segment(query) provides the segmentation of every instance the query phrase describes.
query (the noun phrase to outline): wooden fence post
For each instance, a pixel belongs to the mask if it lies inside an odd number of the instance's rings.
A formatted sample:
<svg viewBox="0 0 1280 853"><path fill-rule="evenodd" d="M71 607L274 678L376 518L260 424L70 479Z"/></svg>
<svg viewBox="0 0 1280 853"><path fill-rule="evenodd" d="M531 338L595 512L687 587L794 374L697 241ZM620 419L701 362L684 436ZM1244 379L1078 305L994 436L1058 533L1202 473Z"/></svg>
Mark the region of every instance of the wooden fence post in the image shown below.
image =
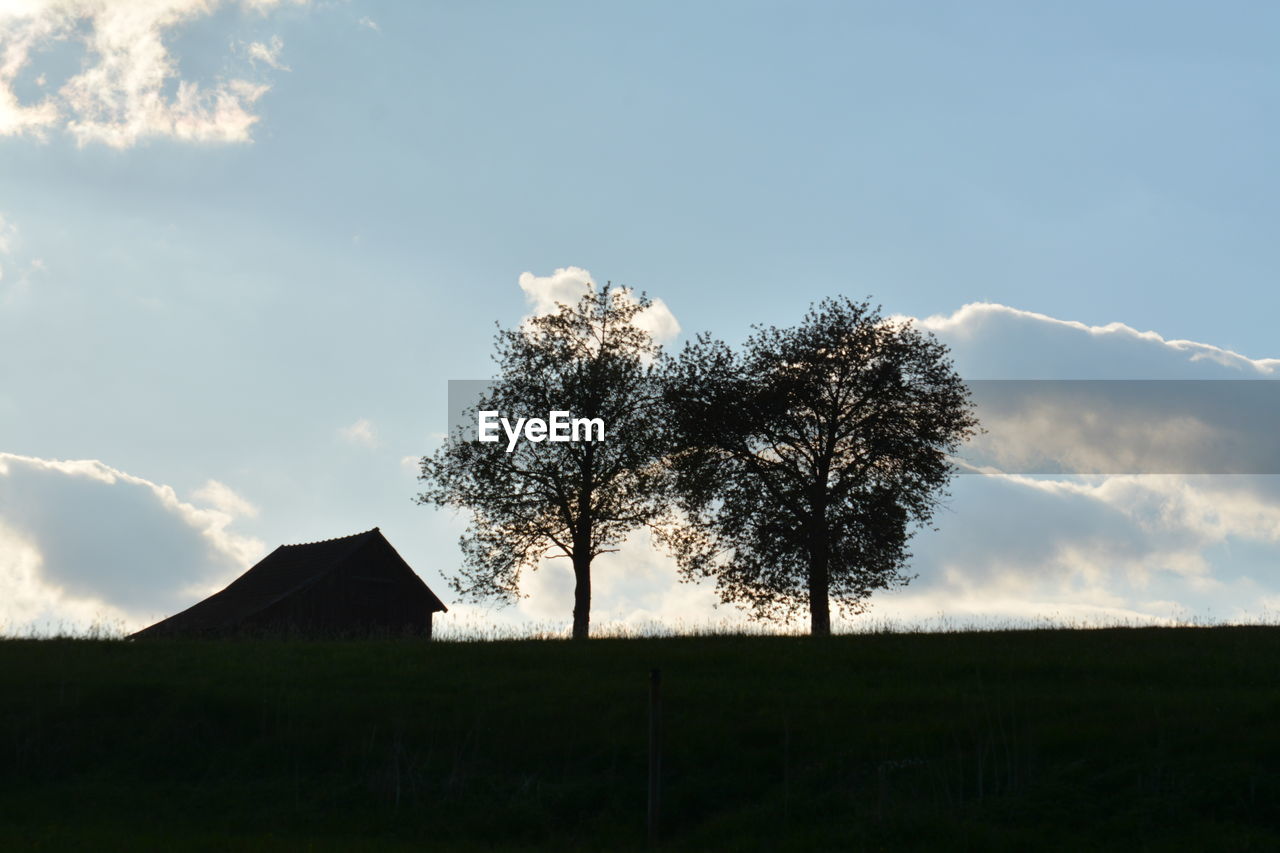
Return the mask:
<svg viewBox="0 0 1280 853"><path fill-rule="evenodd" d="M647 834L649 847L655 847L658 842L660 807L661 745L661 700L660 693L661 673L659 668L653 668L649 674L649 736Z"/></svg>

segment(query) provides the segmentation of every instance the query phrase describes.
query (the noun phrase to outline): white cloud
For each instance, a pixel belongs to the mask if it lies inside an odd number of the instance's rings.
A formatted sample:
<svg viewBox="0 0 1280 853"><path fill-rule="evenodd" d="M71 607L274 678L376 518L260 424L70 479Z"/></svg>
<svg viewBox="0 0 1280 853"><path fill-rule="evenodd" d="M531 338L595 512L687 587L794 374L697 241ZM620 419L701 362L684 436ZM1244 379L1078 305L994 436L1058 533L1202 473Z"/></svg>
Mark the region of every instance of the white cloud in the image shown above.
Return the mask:
<svg viewBox="0 0 1280 853"><path fill-rule="evenodd" d="M367 16L366 16L359 19L357 23L360 26L376 32L381 32L380 27L377 22Z"/></svg>
<svg viewBox="0 0 1280 853"><path fill-rule="evenodd" d="M986 432L970 441L960 455L965 462L983 469L991 467L1007 472L1071 473L1232 474L1280 473L1280 449L1273 438L1280 429L1280 385L1272 381L1103 381L970 382L976 413Z"/></svg>
<svg viewBox="0 0 1280 853"><path fill-rule="evenodd" d="M28 291L31 283L31 274L45 272L44 261L38 258L27 260L19 251L19 228L0 213L0 309L11 307L21 301Z"/></svg>
<svg viewBox="0 0 1280 853"><path fill-rule="evenodd" d="M558 304L576 304L586 292L595 288L596 283L588 270L572 266L557 269L549 276L537 276L527 271L520 274L518 282L531 308L533 317L556 312ZM680 325L666 304L660 299L654 298L649 308L637 315L633 322L635 326L649 332L656 343L665 343L674 339L680 332Z"/></svg>
<svg viewBox="0 0 1280 853"><path fill-rule="evenodd" d="M122 610L98 598L70 593L47 582L42 575L42 556L37 547L26 538L12 529L0 517L0 589L4 589L4 597L0 604L0 634L21 635L30 631L45 632L52 630L85 630L95 625L115 625L126 621L127 616Z"/></svg>
<svg viewBox="0 0 1280 853"><path fill-rule="evenodd" d="M940 530L917 535L912 569L921 577L903 590L875 597L873 614L903 620L917 620L943 611L950 617L1022 620L1062 619L1104 623L1119 620L1154 624L1184 618L1259 618L1264 597L1280 588L1274 560L1280 555L1280 477L1125 476L1046 478L1016 476L964 477L954 485L955 500L940 520Z"/></svg>
<svg viewBox="0 0 1280 853"><path fill-rule="evenodd" d="M379 442L374 425L369 419L361 418L350 425L339 430L340 436L350 443L370 448L378 447Z"/></svg>
<svg viewBox="0 0 1280 853"><path fill-rule="evenodd" d="M1081 624L1162 624L1188 618L1257 619L1280 595L1280 475L1211 476L1134 474L1047 477L998 474L994 476L964 476L953 482L953 497L937 519L939 530L918 532L910 570L920 576L904 589L875 595L870 612L851 624L872 624L885 619L904 624L928 624L943 613L950 624L1053 621ZM1250 357L1201 342L1170 339L1121 324L1088 326L999 305L980 304L918 322L949 345L963 376L1059 378L1263 379L1277 375L1280 359ZM1064 470L1140 471L1154 459L1177 462L1209 446L1237 454L1274 445L1275 413L1264 393L1270 384L1256 386L1265 405L1214 412L1201 397L1191 400L1194 417L1177 417L1178 391L1125 395L1139 389L1125 382L1112 392L1084 402L1050 396L1049 405L1004 412L1000 423L988 422L994 462L1018 465L1054 438ZM627 619L675 617L694 624L718 619L705 600L670 598L672 570L652 571L654 556L629 548L601 563L627 564L600 583L626 592L601 596L601 609ZM627 578L644 579L634 590ZM1259 402L1245 395L1240 406Z"/></svg>
<svg viewBox="0 0 1280 853"><path fill-rule="evenodd" d="M550 276L537 276L528 271L521 273L518 279L518 283L531 307L533 316L539 316L555 312L560 303L574 305L588 291L595 287L595 283L588 271L574 266L556 269Z"/></svg>
<svg viewBox="0 0 1280 853"><path fill-rule="evenodd" d="M1099 475L1087 476L1032 476L1003 474L995 467L993 476L962 476L952 483L953 496L936 520L939 530L917 533L909 571L919 576L903 589L875 594L868 613L842 625L845 629L890 624L931 627L1014 624L1169 624L1187 620L1275 618L1280 592L1280 476ZM1279 359L1249 357L1201 342L1173 340L1121 324L1089 326L1001 305L969 305L954 314L917 321L950 345L962 376L1058 378L1260 379L1275 375ZM1094 400L1073 410L1063 398L1047 409L1031 407L1004 413L1008 423L991 424L999 462L1017 464L1035 447L1037 437L1067 431L1063 466L1119 471L1152 451L1175 459L1188 446L1270 439L1266 419L1234 412L1191 420L1170 417L1170 398L1156 395L1128 401L1127 409L1107 409ZM639 534L617 553L601 556L593 573L593 625L607 631L610 626L729 627L748 624L744 614L733 606L716 608L713 588L678 583L674 565ZM568 630L574 578L566 560L549 560L524 580L525 599L505 610L451 609L449 621L480 631ZM546 277L520 277L535 313L578 297L593 281L587 271L568 267ZM1250 434L1222 432L1234 421L1243 423ZM804 616L791 625L766 629L805 630Z"/></svg>
<svg viewBox="0 0 1280 853"><path fill-rule="evenodd" d="M93 460L50 460L0 452L0 585L6 592L0 599L0 629L17 632L35 624L84 628L96 620L121 620L130 628L140 627L151 619L174 612L220 587L263 555L263 542L232 530L233 522L252 507L225 485L212 481L193 496L195 502L181 500L172 487L157 484Z"/></svg>
<svg viewBox="0 0 1280 853"><path fill-rule="evenodd" d="M181 77L178 57L172 56L168 44L176 30L211 15L225 0L28 0L0 6L0 135L46 137L54 129L65 129L81 146L93 142L124 149L146 138L166 137L195 142L247 142L258 118L254 106L270 87L264 82L235 77L201 83ZM84 42L84 60L80 71L61 82L57 89L32 102L22 102L15 85L36 64L42 51L67 41ZM250 57L279 70L280 39L274 38L268 43L255 43L248 48ZM263 13L280 4L274 0L244 0L241 6Z"/></svg>
<svg viewBox="0 0 1280 853"><path fill-rule="evenodd" d="M14 246L17 234L17 228L0 213L0 255L6 255L10 253Z"/></svg>
<svg viewBox="0 0 1280 853"><path fill-rule="evenodd" d="M259 512L258 508L236 493L229 486L211 478L204 486L194 492L192 496L196 499L232 517L256 517Z"/></svg>
<svg viewBox="0 0 1280 853"><path fill-rule="evenodd" d="M15 228L12 224L7 222L4 217L0 214L0 259L3 259L10 253L16 232ZM0 263L0 282L3 282L5 269L3 263Z"/></svg>
<svg viewBox="0 0 1280 853"><path fill-rule="evenodd" d="M288 5L301 6L306 6L311 0L242 0L241 5L248 10L254 11L260 14L264 14L280 6Z"/></svg>
<svg viewBox="0 0 1280 853"><path fill-rule="evenodd" d="M930 611L987 618L1166 621L1192 615L1223 618L1258 617L1257 603L1280 588L1280 476L1202 476L1117 473L1091 477L998 475L999 470L1024 470L1047 457L1066 471L1160 471L1225 470L1233 463L1245 472L1274 470L1275 411L1269 383L1098 383L1063 390L1047 382L1043 393L1012 394L1013 405L979 410L990 433L977 440L978 456L998 476L958 478L949 510L937 519L941 530L916 536L914 566L921 579L904 590L876 597L875 612L900 618L919 618ZM1251 357L1202 342L1172 339L1120 323L1093 326L996 304L975 302L952 313L916 321L950 347L959 372L967 378L1094 379L1265 379L1280 376L1280 359Z"/></svg>
<svg viewBox="0 0 1280 853"><path fill-rule="evenodd" d="M681 328L674 315L662 299L653 297L652 303L648 308L640 312L632 321L633 325L649 333L653 340L658 343L666 343L675 339L680 332Z"/></svg>
<svg viewBox="0 0 1280 853"><path fill-rule="evenodd" d="M619 553L603 554L593 562L591 632L598 636L614 632L631 633L652 629L684 631L709 628L744 627L750 624L744 613L732 608L718 607L712 583L689 584L679 582L673 560L654 549L647 531L638 531L624 543ZM537 570L524 574L520 591L527 596L508 606L486 606L460 601L449 604L449 613L436 618L444 636L483 636L508 637L547 634L567 636L571 631L574 590L573 572L568 558L543 559Z"/></svg>
<svg viewBox="0 0 1280 853"><path fill-rule="evenodd" d="M292 70L280 62L280 57L284 45L279 36L273 36L268 43L258 42L249 43L246 47L246 53L251 59L265 64L276 70L287 71Z"/></svg>
<svg viewBox="0 0 1280 853"><path fill-rule="evenodd" d="M1120 322L1095 327L993 303L973 303L951 313L914 321L949 346L959 373L967 379L1032 380L1028 382L975 382L973 386L981 420L989 432L972 440L963 456L973 464L1011 471L1075 472L1228 473L1280 472L1280 451L1272 437L1280 425L1280 396L1271 382L1206 382L1185 380L1280 379L1280 358L1252 357L1199 341L1168 339L1153 331L1142 332ZM1034 381L1049 379L1100 380L1072 384ZM1119 383L1111 380L1158 380Z"/></svg>
<svg viewBox="0 0 1280 853"><path fill-rule="evenodd" d="M868 614L839 623L847 630L888 623L919 626L1026 624L1168 624L1187 617L1258 618L1263 594L1280 592L1280 577L1263 565L1242 566L1218 551L1259 545L1274 558L1280 546L1280 478L1184 477L1145 476L1046 478L1011 476L967 477L955 484L956 498L939 519L939 530L918 533L909 572L919 577L901 589L875 594ZM642 532L616 553L598 558L593 575L593 621L638 627L657 623L679 627L744 627L750 624L742 610L717 604L711 584L679 584L672 560L653 550ZM513 609L531 623L566 624L572 604L572 576L565 560L550 560L526 580L525 591L532 596ZM806 630L808 617L803 613L789 625L766 625L767 630Z"/></svg>
<svg viewBox="0 0 1280 853"><path fill-rule="evenodd" d="M922 532L913 540L915 581L899 591L876 594L869 612L851 623L858 627L890 620L906 624L1032 623L1047 619L1085 624L1120 622L1160 624L1187 618L1248 619L1280 608L1280 476L1163 476L1125 474L1102 476L963 476L952 483L954 496L937 520L940 530ZM0 455L0 590L0 626L53 618L85 624L95 618L139 618L168 614L248 567L261 552L261 543L233 534L238 520L251 516L253 506L217 480L205 484L184 503L171 490L92 461L56 462ZM1175 341L1115 324L1093 328L1002 306L969 307L950 316L923 320L953 347L962 375L973 375L964 365L1023 367L1038 376L1205 378L1267 377L1279 360L1239 355L1199 342ZM658 621L668 626L745 625L745 616L733 607L714 608L715 594L708 586L679 584L673 564L639 533L619 553L602 556L595 566L593 623L640 627ZM562 630L569 624L573 583L567 560L550 560L525 580L532 597L498 612L452 604L440 624L522 631L530 625ZM576 298L592 281L584 270L567 268L543 279L520 277L534 309L554 304L556 296ZM375 425L362 418L342 430L344 439L360 444L377 443ZM1210 422L1167 431L1153 415L1154 433L1175 444ZM416 470L418 456L400 459L405 474ZM1148 439L1136 433L1127 441L1135 447ZM1141 425L1140 407L1126 423Z"/></svg>
<svg viewBox="0 0 1280 853"><path fill-rule="evenodd" d="M1153 331L1142 332L1121 322L1093 326L994 303L969 303L949 315L936 315L916 320L917 326L933 332L952 348L958 371L968 379L1114 379L1280 378L1280 358L1254 358L1203 342L1166 338Z"/></svg>

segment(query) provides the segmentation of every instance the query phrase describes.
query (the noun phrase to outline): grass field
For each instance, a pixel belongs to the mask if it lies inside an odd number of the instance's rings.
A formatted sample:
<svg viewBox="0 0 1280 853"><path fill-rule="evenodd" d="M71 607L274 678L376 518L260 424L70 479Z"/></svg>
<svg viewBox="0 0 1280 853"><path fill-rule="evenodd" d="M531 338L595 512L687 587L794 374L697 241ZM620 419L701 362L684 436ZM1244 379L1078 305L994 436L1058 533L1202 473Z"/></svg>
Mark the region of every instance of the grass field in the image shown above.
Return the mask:
<svg viewBox="0 0 1280 853"><path fill-rule="evenodd" d="M637 850L645 848L648 671L660 666L663 680L662 850L1280 850L1280 627L1216 627L856 635L831 638L710 636L589 641L395 642L0 640L0 849L258 849Z"/></svg>

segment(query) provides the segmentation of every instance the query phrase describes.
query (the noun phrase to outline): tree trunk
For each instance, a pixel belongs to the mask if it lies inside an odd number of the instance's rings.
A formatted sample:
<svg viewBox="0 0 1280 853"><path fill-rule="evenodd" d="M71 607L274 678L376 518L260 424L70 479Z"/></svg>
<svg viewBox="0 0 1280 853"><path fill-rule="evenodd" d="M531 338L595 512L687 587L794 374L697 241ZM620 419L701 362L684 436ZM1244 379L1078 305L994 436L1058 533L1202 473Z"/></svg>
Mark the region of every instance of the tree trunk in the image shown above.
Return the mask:
<svg viewBox="0 0 1280 853"><path fill-rule="evenodd" d="M594 446L588 443L581 459L579 473L580 478L576 512L576 522L574 527L572 560L575 577L575 600L573 616L573 640L588 640L591 599L591 586L590 567L593 556L593 524L592 507Z"/></svg>
<svg viewBox="0 0 1280 853"><path fill-rule="evenodd" d="M589 622L591 599L590 554L589 550L584 549L574 555L572 560L575 577L575 595L573 615L573 626L572 637L576 640L587 640L589 635Z"/></svg>
<svg viewBox="0 0 1280 853"><path fill-rule="evenodd" d="M830 618L827 534L825 530L815 531L811 547L808 583L809 591L809 604L812 636L829 636L831 632Z"/></svg>
<svg viewBox="0 0 1280 853"><path fill-rule="evenodd" d="M810 581L810 600L811 636L829 636L831 632L828 583L825 565L819 571L811 566Z"/></svg>

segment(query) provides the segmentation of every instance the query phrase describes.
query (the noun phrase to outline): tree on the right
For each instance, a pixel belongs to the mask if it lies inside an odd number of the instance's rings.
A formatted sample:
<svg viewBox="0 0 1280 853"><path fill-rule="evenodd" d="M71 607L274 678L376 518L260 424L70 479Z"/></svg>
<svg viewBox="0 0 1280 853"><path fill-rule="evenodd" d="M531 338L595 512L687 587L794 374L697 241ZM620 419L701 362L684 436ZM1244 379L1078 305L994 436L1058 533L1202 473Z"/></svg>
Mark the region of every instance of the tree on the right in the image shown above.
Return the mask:
<svg viewBox="0 0 1280 853"><path fill-rule="evenodd" d="M955 371L946 346L908 321L884 317L870 302L837 297L812 306L799 325L790 328L758 327L738 349L702 334L666 366L665 394L671 428L681 451L671 459L680 522L661 533L685 579L714 578L721 601L745 606L756 618L790 618L807 608L813 635L830 634L832 605L847 615L862 613L872 592L907 583L908 542L916 530L931 524L955 469L947 457L979 429L967 387Z"/></svg>

